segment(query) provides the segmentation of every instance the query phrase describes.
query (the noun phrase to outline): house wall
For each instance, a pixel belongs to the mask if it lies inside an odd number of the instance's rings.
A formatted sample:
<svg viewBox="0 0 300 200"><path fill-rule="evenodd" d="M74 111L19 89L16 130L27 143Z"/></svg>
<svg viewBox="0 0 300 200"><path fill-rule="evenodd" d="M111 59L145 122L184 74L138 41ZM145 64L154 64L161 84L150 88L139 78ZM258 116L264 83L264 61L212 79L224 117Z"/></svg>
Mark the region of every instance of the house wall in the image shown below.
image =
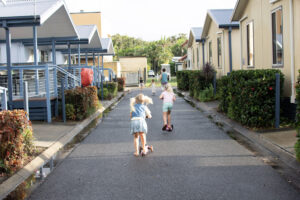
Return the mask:
<svg viewBox="0 0 300 200"><path fill-rule="evenodd" d="M33 58L32 51L27 47L26 47L21 43L12 43L11 48L11 62L14 63L20 63L33 62ZM0 44L0 63L6 63L6 44Z"/></svg>
<svg viewBox="0 0 300 200"><path fill-rule="evenodd" d="M198 70L202 69L203 66L202 61L202 47L200 43L194 41L193 44L193 49L192 47L193 55L192 53L193 57L192 70ZM199 58L199 62L197 59L197 52L198 54ZM197 51L198 48L198 53Z"/></svg>
<svg viewBox="0 0 300 200"><path fill-rule="evenodd" d="M121 77L121 67L119 62L115 61L113 62L105 62L104 64L104 68L108 68L112 69L115 74L116 74L118 78ZM107 78L109 75L109 73L106 69L104 73Z"/></svg>
<svg viewBox="0 0 300 200"><path fill-rule="evenodd" d="M99 12L86 12L81 13L71 13L71 16L73 20L76 25L96 25L99 33L100 37L102 37L101 18L101 13Z"/></svg>
<svg viewBox="0 0 300 200"><path fill-rule="evenodd" d="M147 69L147 58L145 57L123 57L118 59L121 65L122 71L123 72L138 72L140 69L143 73L143 71L146 67L146 71Z"/></svg>
<svg viewBox="0 0 300 200"><path fill-rule="evenodd" d="M290 96L292 91L291 82L291 71L290 30L290 23L289 16L290 18L289 0L282 0L272 4L268 1L262 0L253 0L249 2L244 11L243 16L247 17L241 22L242 38L242 51L243 69L250 69L247 65L247 50L246 27L247 24L252 21L254 22L254 69L267 69L278 68L285 74L284 93L285 96ZM273 10L282 6L283 18L283 66L277 67L273 66L272 61L272 27L271 14ZM295 39L295 68L296 66L295 80L297 80L298 72L300 68L300 62L298 54L299 54L299 44L300 40L299 29L300 20L299 11L300 10L299 1L294 0L294 21L295 31L294 35Z"/></svg>

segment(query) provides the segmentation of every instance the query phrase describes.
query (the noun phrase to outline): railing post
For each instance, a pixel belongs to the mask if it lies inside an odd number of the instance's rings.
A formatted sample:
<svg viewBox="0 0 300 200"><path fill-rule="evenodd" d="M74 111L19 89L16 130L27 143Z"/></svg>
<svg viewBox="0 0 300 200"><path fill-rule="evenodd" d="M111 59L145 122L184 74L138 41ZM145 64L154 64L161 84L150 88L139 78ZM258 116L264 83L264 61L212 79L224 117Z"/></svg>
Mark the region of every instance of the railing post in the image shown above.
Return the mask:
<svg viewBox="0 0 300 200"><path fill-rule="evenodd" d="M50 123L51 123L51 106L50 91L50 87L49 72L49 67L50 66L46 65L45 70L45 80L46 78L45 82L46 80L45 87L46 93L46 97L47 113L47 122Z"/></svg>
<svg viewBox="0 0 300 200"><path fill-rule="evenodd" d="M33 42L34 48L33 46L34 58L34 65L37 66L38 64L38 54L37 50L38 52L37 36L37 26L33 26ZM36 80L35 78L36 84L35 82L36 86L36 93L38 96L39 92L39 70L35 70L35 74L36 78L35 76Z"/></svg>
<svg viewBox="0 0 300 200"><path fill-rule="evenodd" d="M214 93L214 97L216 94L216 72L214 72L213 83Z"/></svg>
<svg viewBox="0 0 300 200"><path fill-rule="evenodd" d="M20 92L20 96L23 96L23 89L24 91L23 86L23 69L20 69L19 72L19 76L20 80L19 78Z"/></svg>
<svg viewBox="0 0 300 200"><path fill-rule="evenodd" d="M66 116L65 103L65 87L63 78L62 77L61 84L62 99L62 115L63 121L65 124L66 120Z"/></svg>
<svg viewBox="0 0 300 200"><path fill-rule="evenodd" d="M24 97L24 109L27 113L27 117L29 120L29 105L28 90L28 83L26 80L24 83L24 93L23 91Z"/></svg>
<svg viewBox="0 0 300 200"><path fill-rule="evenodd" d="M54 95L56 99L55 104L55 117L59 116L58 115L58 93L57 78L57 66L54 66L53 70L53 74L54 90Z"/></svg>
<svg viewBox="0 0 300 200"><path fill-rule="evenodd" d="M276 86L275 96L276 100L275 101L275 128L279 128L280 122L280 74L278 73L276 73L276 84L275 88Z"/></svg>

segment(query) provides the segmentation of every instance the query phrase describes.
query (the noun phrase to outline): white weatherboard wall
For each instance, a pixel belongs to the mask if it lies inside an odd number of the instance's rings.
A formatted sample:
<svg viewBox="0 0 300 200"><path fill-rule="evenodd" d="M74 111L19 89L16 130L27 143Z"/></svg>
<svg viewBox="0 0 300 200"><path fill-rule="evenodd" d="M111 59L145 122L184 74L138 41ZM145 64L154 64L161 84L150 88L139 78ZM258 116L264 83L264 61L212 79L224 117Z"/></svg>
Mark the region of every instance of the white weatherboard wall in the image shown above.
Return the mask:
<svg viewBox="0 0 300 200"><path fill-rule="evenodd" d="M11 53L12 63L20 63L33 62L33 60L32 51L27 47L26 47L21 43L12 43ZM0 63L6 63L6 44L0 44Z"/></svg>

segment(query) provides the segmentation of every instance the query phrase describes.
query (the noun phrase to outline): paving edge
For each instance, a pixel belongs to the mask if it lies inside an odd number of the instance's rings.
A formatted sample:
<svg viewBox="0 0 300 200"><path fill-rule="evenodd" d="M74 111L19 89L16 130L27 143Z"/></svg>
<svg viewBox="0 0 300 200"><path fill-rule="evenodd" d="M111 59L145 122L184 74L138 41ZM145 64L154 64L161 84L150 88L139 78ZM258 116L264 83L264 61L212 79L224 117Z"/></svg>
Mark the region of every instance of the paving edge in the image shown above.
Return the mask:
<svg viewBox="0 0 300 200"><path fill-rule="evenodd" d="M253 143L262 150L269 155L275 157L294 170L300 174L300 165L295 156L278 145L273 143L266 139L261 135L244 127L237 122L228 118L228 117L212 109L203 102L199 102L189 96L188 93L177 90L177 94L178 93L183 96L185 100L192 103L197 108L203 112L206 116L210 118L215 122L222 123L224 131L234 131L247 139Z"/></svg>
<svg viewBox="0 0 300 200"><path fill-rule="evenodd" d="M0 199L3 199L13 191L37 170L43 165L47 163L57 152L67 144L86 127L100 115L107 109L117 102L118 102L124 97L127 92L123 92L125 93L120 94L115 98L111 102L107 107L103 107L97 111L92 115L80 123L75 126L70 132L62 137L29 163L9 178L3 182L0 186Z"/></svg>

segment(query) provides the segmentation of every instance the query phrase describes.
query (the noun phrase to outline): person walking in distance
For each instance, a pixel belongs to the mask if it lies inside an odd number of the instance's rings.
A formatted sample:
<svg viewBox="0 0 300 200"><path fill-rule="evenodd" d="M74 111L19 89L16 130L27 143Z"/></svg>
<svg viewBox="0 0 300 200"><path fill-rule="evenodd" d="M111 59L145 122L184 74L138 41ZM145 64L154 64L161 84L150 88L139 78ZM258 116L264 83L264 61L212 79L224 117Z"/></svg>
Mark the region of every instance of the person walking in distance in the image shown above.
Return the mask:
<svg viewBox="0 0 300 200"><path fill-rule="evenodd" d="M167 75L166 70L164 67L162 70L161 78L160 76L161 82L161 86L163 91L164 89L166 84L168 84L168 73Z"/></svg>
<svg viewBox="0 0 300 200"><path fill-rule="evenodd" d="M162 130L171 131L173 130L173 126L171 123L171 113L173 106L173 104L176 99L175 95L171 86L169 85L171 84L166 84L165 87L165 91L160 95L160 99L164 100L163 101L163 109L162 107L163 113L163 121L164 125L162 129Z"/></svg>

